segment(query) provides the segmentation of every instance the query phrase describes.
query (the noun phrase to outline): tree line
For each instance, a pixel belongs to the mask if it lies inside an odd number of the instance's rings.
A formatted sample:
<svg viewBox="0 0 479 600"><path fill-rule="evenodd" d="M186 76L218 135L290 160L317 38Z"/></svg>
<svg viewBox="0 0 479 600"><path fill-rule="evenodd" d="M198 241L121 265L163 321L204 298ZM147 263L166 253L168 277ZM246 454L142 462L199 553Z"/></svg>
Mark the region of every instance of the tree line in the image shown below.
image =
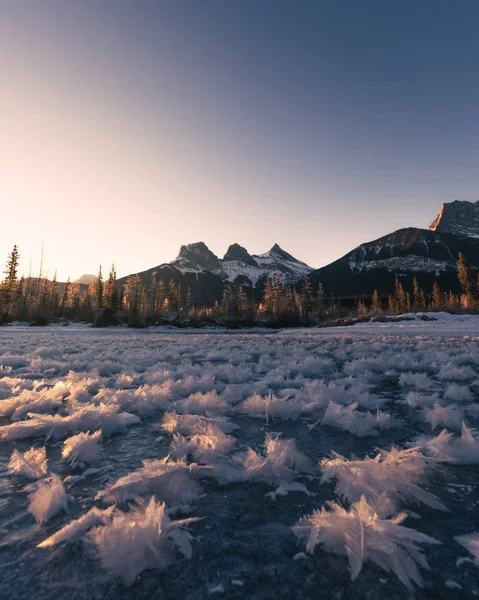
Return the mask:
<svg viewBox="0 0 479 600"><path fill-rule="evenodd" d="M38 276L18 277L20 252L15 245L7 260L3 279L0 283L0 325L16 321L42 325L52 322L88 322L98 326L125 324L136 327L167 323L182 325L218 324L232 326L262 325L267 326L289 326L318 324L346 318L361 318L429 310L469 310L479 308L479 280L463 255L459 253L457 269L461 292L442 291L436 281L427 295L414 277L411 292L405 290L402 282L397 277L393 294L381 295L376 289L370 297L355 299L336 298L327 294L321 283L314 289L309 277L305 277L301 286L285 285L279 271L266 278L261 301L256 300L250 287L229 283L225 284L221 302L200 303L190 287L185 289L173 279L167 282L153 274L146 286L138 275L130 275L122 286L118 284L114 264L105 279L101 267L94 281L86 287L69 280L60 288L56 275L51 279L42 274L42 267Z"/></svg>

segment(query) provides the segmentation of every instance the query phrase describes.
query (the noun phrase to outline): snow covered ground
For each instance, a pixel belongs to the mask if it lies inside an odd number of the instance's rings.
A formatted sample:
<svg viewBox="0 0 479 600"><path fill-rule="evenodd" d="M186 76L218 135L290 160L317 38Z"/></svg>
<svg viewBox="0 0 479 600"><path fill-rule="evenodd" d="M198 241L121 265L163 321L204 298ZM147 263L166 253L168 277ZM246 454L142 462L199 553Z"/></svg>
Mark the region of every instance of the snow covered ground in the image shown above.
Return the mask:
<svg viewBox="0 0 479 600"><path fill-rule="evenodd" d="M417 598L465 598L479 595L479 482L479 437L474 428L479 425L479 316L432 315L437 321L415 319L396 323L368 323L350 327L267 332L94 330L86 327L6 328L0 330L0 598L190 598L404 598L414 593Z"/></svg>

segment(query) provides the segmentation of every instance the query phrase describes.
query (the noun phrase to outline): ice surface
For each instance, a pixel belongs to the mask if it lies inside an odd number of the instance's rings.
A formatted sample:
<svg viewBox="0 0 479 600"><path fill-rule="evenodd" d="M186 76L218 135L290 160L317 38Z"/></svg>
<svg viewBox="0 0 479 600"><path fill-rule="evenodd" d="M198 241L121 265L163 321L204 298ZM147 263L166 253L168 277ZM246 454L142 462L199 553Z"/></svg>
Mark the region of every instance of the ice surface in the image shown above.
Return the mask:
<svg viewBox="0 0 479 600"><path fill-rule="evenodd" d="M29 505L28 510L35 518L38 523L44 523L60 511L67 509L68 499L64 489L62 481L58 475L53 474L49 481L40 482L37 489L30 494Z"/></svg>
<svg viewBox="0 0 479 600"><path fill-rule="evenodd" d="M466 553L455 540L477 530L479 442L479 318L435 314L436 321L414 320L336 328L275 331L101 330L77 326L40 329L15 327L0 330L0 462L0 488L0 597L36 597L40 600L103 597L129 599L160 595L195 600L222 586L224 597L279 598L312 598L325 589L333 597L388 597L399 600L408 593L404 586L424 585L428 597L450 597L453 581L467 598L479 589L479 572L472 562L475 537L467 538L471 560L457 563ZM313 559L293 560L304 549L290 530L301 517L322 506L324 513L316 523L304 521L303 539L319 535ZM181 559L191 546L179 535L176 545L164 519L180 519L186 514L202 519L191 528L195 535L191 562ZM400 510L409 515L407 528L395 517ZM348 561L353 583L347 580Z"/></svg>
<svg viewBox="0 0 479 600"><path fill-rule="evenodd" d="M439 544L437 540L401 525L406 518L404 512L391 519L381 519L362 496L359 501L353 505L349 511L335 503L327 503L328 509L323 508L302 519L294 528L295 534L302 539L306 539L306 550L312 554L318 544L326 551L347 556L351 580L355 580L362 569L365 562L370 560L385 571L394 573L405 586L412 591L413 583L421 587L423 582L418 566L428 569L428 564L420 548L420 544Z"/></svg>

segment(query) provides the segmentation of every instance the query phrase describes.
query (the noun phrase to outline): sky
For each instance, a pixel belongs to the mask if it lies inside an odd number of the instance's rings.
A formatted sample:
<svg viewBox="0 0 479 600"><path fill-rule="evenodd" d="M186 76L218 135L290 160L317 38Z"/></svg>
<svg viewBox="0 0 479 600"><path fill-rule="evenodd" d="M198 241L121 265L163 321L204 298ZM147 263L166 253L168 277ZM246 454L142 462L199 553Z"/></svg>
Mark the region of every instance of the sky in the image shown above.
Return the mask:
<svg viewBox="0 0 479 600"><path fill-rule="evenodd" d="M405 226L429 227L443 201L478 199L479 115L479 2L475 0L297 0L100 0L0 0L0 263L16 243L20 247L22 272L38 272L42 243L44 250L44 270L61 280L108 269L114 261L119 277L175 259L181 245L202 240L221 257L231 243L238 242L252 253L265 252L275 243L316 269L340 257L358 245Z"/></svg>

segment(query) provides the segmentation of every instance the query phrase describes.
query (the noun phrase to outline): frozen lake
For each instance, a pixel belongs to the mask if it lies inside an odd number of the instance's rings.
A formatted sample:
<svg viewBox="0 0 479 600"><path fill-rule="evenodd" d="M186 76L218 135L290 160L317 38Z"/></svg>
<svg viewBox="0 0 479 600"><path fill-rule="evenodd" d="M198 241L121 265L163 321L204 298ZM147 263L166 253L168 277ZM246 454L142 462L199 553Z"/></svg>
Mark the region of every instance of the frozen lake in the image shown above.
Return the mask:
<svg viewBox="0 0 479 600"><path fill-rule="evenodd" d="M244 332L96 330L84 327L0 328L0 597L45 599L128 598L363 598L406 598L414 588L416 598L467 598L479 595L479 540L463 538L479 529L479 439L473 430L479 423L479 318L442 316L436 321L417 320L331 329ZM55 539L50 536L95 509Z"/></svg>

